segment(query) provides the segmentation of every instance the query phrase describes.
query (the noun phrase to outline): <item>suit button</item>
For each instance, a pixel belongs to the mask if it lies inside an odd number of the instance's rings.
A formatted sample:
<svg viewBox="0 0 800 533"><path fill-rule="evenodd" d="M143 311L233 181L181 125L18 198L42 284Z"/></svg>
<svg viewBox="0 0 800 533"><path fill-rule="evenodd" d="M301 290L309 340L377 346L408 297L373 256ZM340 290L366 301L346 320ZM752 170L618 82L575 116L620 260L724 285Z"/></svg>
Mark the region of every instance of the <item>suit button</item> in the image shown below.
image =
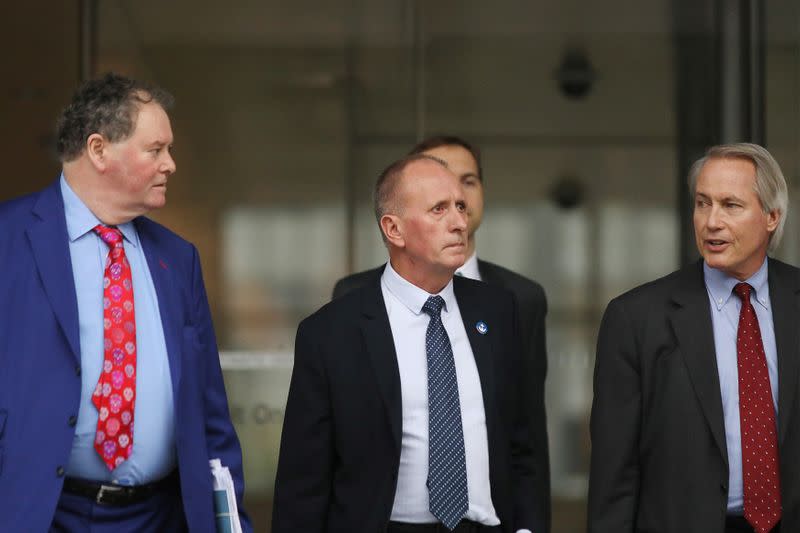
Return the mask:
<svg viewBox="0 0 800 533"><path fill-rule="evenodd" d="M56 475L59 477L63 477L65 473L65 471L63 467L62 466L58 466L56 470Z"/></svg>
<svg viewBox="0 0 800 533"><path fill-rule="evenodd" d="M728 489L728 487L727 483L722 482L720 485L720 487L723 493L727 493Z"/></svg>
<svg viewBox="0 0 800 533"><path fill-rule="evenodd" d="M81 369L80 365L77 365L75 368L75 372L76 376L80 376L81 374Z"/></svg>
<svg viewBox="0 0 800 533"><path fill-rule="evenodd" d="M77 421L77 417L75 415L71 415L68 420L69 426L73 427L75 426Z"/></svg>

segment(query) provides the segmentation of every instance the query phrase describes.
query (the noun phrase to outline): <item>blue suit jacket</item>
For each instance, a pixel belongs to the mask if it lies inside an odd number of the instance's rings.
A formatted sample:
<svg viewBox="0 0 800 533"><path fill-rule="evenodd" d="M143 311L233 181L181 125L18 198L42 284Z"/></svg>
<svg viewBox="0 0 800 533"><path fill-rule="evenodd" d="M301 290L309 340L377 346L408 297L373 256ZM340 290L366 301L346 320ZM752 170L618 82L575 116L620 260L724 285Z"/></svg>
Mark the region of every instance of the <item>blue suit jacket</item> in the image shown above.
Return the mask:
<svg viewBox="0 0 800 533"><path fill-rule="evenodd" d="M58 181L43 191L0 204L0 531L46 531L51 523L61 491L74 434L71 417L77 416L81 389L79 323L62 195ZM141 216L134 221L149 265L159 304L170 367L175 413L177 455L183 505L190 532L215 532L209 459L218 457L232 471L240 508L243 491L241 448L230 419L215 338L196 247L156 223ZM248 519L242 513L243 526L250 531Z"/></svg>

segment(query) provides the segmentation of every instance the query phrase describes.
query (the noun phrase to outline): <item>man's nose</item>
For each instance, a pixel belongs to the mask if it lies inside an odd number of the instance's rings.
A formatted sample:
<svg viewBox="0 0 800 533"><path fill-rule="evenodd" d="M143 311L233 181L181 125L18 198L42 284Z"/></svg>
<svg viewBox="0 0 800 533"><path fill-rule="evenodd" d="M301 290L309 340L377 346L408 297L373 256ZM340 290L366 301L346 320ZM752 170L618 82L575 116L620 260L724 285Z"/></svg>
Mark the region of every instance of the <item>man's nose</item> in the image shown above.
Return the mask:
<svg viewBox="0 0 800 533"><path fill-rule="evenodd" d="M462 210L456 209L455 213L456 213L454 224L454 228L460 231L465 231L467 227L467 218L466 210Z"/></svg>
<svg viewBox="0 0 800 533"><path fill-rule="evenodd" d="M176 170L176 164L171 154L167 153L164 161L162 167L162 172L163 172L169 175L173 174Z"/></svg>
<svg viewBox="0 0 800 533"><path fill-rule="evenodd" d="M722 223L722 219L719 207L714 205L709 208L708 215L706 221L706 226L709 228L719 228Z"/></svg>

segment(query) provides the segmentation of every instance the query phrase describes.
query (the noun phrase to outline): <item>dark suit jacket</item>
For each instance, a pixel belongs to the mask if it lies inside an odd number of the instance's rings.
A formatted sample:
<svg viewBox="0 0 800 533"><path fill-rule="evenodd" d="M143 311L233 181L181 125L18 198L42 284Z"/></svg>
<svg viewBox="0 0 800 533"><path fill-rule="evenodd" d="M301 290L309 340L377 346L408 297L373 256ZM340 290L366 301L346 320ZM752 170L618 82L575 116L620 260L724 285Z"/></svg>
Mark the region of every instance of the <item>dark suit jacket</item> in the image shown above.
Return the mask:
<svg viewBox="0 0 800 533"><path fill-rule="evenodd" d="M535 439L536 490L533 504L539 515L544 517L545 527L533 533L546 533L550 532L551 516L551 499L549 457L545 403L545 381L547 370L547 362L545 328L545 318L547 310L547 302L543 288L537 283L501 266L478 259L478 266L482 279L490 285L502 287L512 292L516 299L523 338L523 353L527 355L525 363L529 366L528 375L532 376L529 384ZM384 266L353 274L339 280L334 287L333 298L337 298L355 288L363 286L379 278L383 272Z"/></svg>
<svg viewBox="0 0 800 533"><path fill-rule="evenodd" d="M62 488L64 471L72 446L74 429L69 421L77 413L81 394L79 320L60 183L56 182L42 192L0 204L0 400L0 531L48 531ZM176 422L175 435L182 500L190 532L216 532L208 458L218 457L231 469L240 506L243 486L240 446L229 416L218 353L196 248L155 222L139 217L134 222L147 259L157 296L168 354ZM246 517L242 515L244 528L251 530Z"/></svg>
<svg viewBox="0 0 800 533"><path fill-rule="evenodd" d="M401 385L392 334L378 277L367 285L329 303L300 324L297 334L294 367L285 415L275 489L272 533L320 532L369 533L385 531L393 506L399 466L402 429ZM455 278L454 289L479 372L486 416L492 501L507 533L523 527L540 532L544 521L533 505L536 483L529 393L522 363L516 310L511 293L472 280ZM480 335L474 326L481 320L489 326L488 334Z"/></svg>
<svg viewBox="0 0 800 533"><path fill-rule="evenodd" d="M598 340L591 425L592 447L588 519L590 532L724 533L729 473L723 413L708 294L705 287L701 261L611 300L603 319ZM800 426L797 389L800 312L800 270L770 258L768 265L769 287L778 357L778 436L783 513L781 531L800 532Z"/></svg>

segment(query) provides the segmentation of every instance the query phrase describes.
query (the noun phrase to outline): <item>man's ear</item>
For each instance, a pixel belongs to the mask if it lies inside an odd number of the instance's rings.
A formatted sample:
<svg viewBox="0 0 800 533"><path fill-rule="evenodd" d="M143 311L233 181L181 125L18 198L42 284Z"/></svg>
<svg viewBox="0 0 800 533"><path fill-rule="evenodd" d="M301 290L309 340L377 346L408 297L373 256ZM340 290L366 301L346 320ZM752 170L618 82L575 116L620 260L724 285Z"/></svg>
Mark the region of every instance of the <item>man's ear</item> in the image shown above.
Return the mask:
<svg viewBox="0 0 800 533"><path fill-rule="evenodd" d="M103 136L97 133L94 133L87 138L85 149L87 156L95 168L100 172L104 171L108 163L107 160L108 142Z"/></svg>
<svg viewBox="0 0 800 533"><path fill-rule="evenodd" d="M770 233L774 232L777 228L782 216L781 211L775 209L767 214L767 229Z"/></svg>
<svg viewBox="0 0 800 533"><path fill-rule="evenodd" d="M404 247L404 241L401 221L398 216L391 214L384 214L380 220L380 228L384 235L386 241L396 247Z"/></svg>

